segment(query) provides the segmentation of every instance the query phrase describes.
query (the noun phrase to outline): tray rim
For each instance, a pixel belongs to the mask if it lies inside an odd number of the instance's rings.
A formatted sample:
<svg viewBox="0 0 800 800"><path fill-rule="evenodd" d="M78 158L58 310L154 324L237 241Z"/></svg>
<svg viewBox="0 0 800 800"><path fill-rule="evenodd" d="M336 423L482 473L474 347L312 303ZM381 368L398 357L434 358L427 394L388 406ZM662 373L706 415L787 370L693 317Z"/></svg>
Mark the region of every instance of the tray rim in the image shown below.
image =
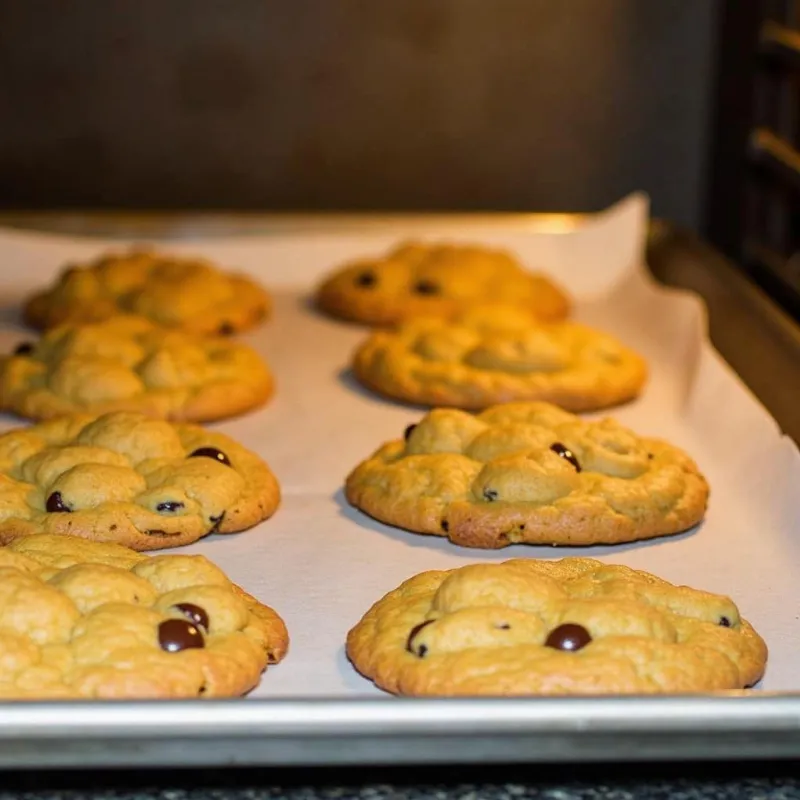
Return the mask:
<svg viewBox="0 0 800 800"><path fill-rule="evenodd" d="M250 235L316 231L382 229L409 226L434 228L451 225L460 226L464 224L481 227L501 227L552 233L568 233L604 212L547 213L543 212L378 212L282 212L205 210L191 211L154 210L108 211L86 209L63 212L55 210L31 211L0 211L0 226L13 229L80 236L121 238L190 236L202 234L208 236Z"/></svg>
<svg viewBox="0 0 800 800"><path fill-rule="evenodd" d="M465 763L695 759L790 758L800 757L800 691L796 692L726 692L695 695L531 698L268 698L221 700L0 702L0 770L31 768L222 765L245 764L254 766L437 763ZM409 224L432 228L450 225L510 228L552 233L572 232L598 214L501 212L457 213L314 212L138 211L105 212L101 211L0 211L0 227L77 236L121 238L156 237L164 239L340 230L390 229Z"/></svg>
<svg viewBox="0 0 800 800"><path fill-rule="evenodd" d="M593 761L724 760L756 758L796 758L800 752L800 693L761 693L755 695L734 692L702 695L538 698L445 698L259 699L160 701L3 703L0 707L0 769L78 767L82 768L224 766L334 766L384 764L589 762Z"/></svg>

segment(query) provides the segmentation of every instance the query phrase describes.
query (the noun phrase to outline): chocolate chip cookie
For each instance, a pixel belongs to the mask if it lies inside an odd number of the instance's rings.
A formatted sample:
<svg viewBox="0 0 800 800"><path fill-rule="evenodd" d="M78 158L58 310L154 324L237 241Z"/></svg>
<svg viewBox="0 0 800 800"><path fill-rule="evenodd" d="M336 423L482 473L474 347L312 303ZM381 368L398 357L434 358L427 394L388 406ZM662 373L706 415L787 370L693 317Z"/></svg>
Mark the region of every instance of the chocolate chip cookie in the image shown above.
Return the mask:
<svg viewBox="0 0 800 800"><path fill-rule="evenodd" d="M245 530L272 516L280 501L278 481L261 458L225 435L189 424L174 424L127 412L116 412L97 417L75 414L0 434L0 543L8 543L23 535L42 533L70 535L103 542L114 542L139 550L153 550L189 544L211 533L231 533Z"/></svg>
<svg viewBox="0 0 800 800"><path fill-rule="evenodd" d="M366 259L344 265L333 273L318 287L316 298L319 308L338 318L374 326L387 326L420 315L449 318L465 309L487 302L503 302L523 307L545 320L556 320L567 316L570 304L567 295L548 276L527 270L508 252L479 246L436 243L405 242L384 256Z"/></svg>
<svg viewBox="0 0 800 800"><path fill-rule="evenodd" d="M197 338L183 331L162 328L142 317L123 315L95 324L66 324L47 331L38 342L20 344L13 353L0 359L0 408L31 419L45 419L76 412L99 414L116 410L135 411L154 417L183 421L206 422L240 414L264 404L273 392L273 377L259 355L248 346L224 337Z"/></svg>
<svg viewBox="0 0 800 800"><path fill-rule="evenodd" d="M152 250L138 249L125 252L108 254L88 263L70 265L62 271L51 287L32 296L24 307L25 320L35 328L46 329L65 323L98 322L122 313L143 316L164 327L178 328L200 335L218 334L227 335L253 327L268 315L271 305L270 297L262 287L245 275L222 271L208 260L163 254Z"/></svg>
<svg viewBox="0 0 800 800"><path fill-rule="evenodd" d="M636 398L646 381L647 369L644 359L610 335L573 322L539 323L528 311L502 306L488 306L465 313L452 321L424 318L410 321L393 330L374 331L353 355L353 373L363 385L387 397L414 404L479 409L496 403L520 400L544 400L572 411L587 411L610 407Z"/></svg>
<svg viewBox="0 0 800 800"><path fill-rule="evenodd" d="M71 699L91 698L120 699L205 698L239 696L255 687L267 665L279 662L288 650L288 633L280 615L234 585L220 569L201 555L144 556L121 546L47 534L19 538L0 550L0 650L3 668L0 672L0 697L4 700Z"/></svg>
<svg viewBox="0 0 800 800"><path fill-rule="evenodd" d="M682 532L702 521L709 494L708 484L688 455L664 441L639 436L613 420L587 421L544 402L500 404L476 416L460 410L434 409L406 430L404 438L383 445L347 477L345 491L348 502L377 520L418 533L445 536L458 545L495 549L516 543L556 545L616 544Z"/></svg>
<svg viewBox="0 0 800 800"><path fill-rule="evenodd" d="M347 653L356 669L387 692L405 695L523 695L688 693L740 689L755 684L765 671L767 646L729 598L668 582L645 572L583 558L566 558L559 561L513 560L498 564L478 564L447 571L432 571L416 575L378 601L347 636Z"/></svg>

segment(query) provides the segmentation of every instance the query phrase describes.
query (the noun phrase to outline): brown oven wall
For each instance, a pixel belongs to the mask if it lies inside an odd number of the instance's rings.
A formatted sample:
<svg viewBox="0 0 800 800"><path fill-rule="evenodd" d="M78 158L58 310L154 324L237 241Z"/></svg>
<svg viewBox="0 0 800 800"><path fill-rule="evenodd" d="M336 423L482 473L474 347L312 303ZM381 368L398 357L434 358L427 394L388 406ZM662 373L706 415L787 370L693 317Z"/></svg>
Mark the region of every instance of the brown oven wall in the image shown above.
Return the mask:
<svg viewBox="0 0 800 800"><path fill-rule="evenodd" d="M211 207L281 209L421 209L588 210L600 208L635 188L651 191L655 212L692 227L700 225L717 0L102 0L0 0L0 205L6 207Z"/></svg>

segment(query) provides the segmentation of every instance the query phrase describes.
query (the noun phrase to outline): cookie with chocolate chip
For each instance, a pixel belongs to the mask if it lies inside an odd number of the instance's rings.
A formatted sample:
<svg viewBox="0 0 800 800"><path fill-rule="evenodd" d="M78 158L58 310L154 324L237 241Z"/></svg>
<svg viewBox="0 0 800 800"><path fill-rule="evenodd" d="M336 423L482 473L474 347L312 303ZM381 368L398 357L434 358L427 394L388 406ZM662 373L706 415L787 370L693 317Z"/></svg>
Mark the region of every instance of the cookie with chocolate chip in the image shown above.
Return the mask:
<svg viewBox="0 0 800 800"><path fill-rule="evenodd" d="M20 537L0 551L0 651L3 655L3 668L0 672L0 698L7 700L67 699L140 699L233 697L255 688L268 664L276 664L285 656L289 639L282 617L231 582L219 568L201 555L144 556L125 547L64 536L42 535Z"/></svg>
<svg viewBox="0 0 800 800"><path fill-rule="evenodd" d="M404 438L386 443L353 470L346 480L345 493L349 502L377 520L418 533L445 536L458 545L497 549L510 544L575 545L614 544L678 533L694 526L703 519L709 494L707 482L689 456L668 442L637 435L610 418L590 422L544 402L498 404L477 415L454 409L434 409L406 430Z"/></svg>
<svg viewBox="0 0 800 800"><path fill-rule="evenodd" d="M30 297L24 307L25 320L35 328L46 329L65 323L98 322L123 313L142 316L163 327L182 329L197 335L228 335L254 327L269 315L271 300L265 289L246 275L222 270L208 260L167 254L147 249L134 249L126 252L110 253L88 262L68 265L50 287Z"/></svg>
<svg viewBox="0 0 800 800"><path fill-rule="evenodd" d="M347 636L347 654L357 670L384 690L401 695L550 695L690 693L740 689L752 686L762 677L767 662L767 647L730 598L671 583L648 573L586 558L567 558L557 561L518 559L496 564L477 564L446 571L432 571L416 575L375 603Z"/></svg>
<svg viewBox="0 0 800 800"><path fill-rule="evenodd" d="M263 405L273 392L273 378L262 358L251 347L231 339L217 336L199 338L180 330L165 329L142 317L121 315L99 323L67 324L49 330L36 342L23 342L10 355L0 357L0 409L13 411L21 416L38 420L74 413L99 414L119 410L140 412L152 417L181 421L206 422L240 414Z"/></svg>
<svg viewBox="0 0 800 800"><path fill-rule="evenodd" d="M420 317L394 329L373 332L356 351L353 358L353 374L366 387L385 396L412 404L480 409L496 403L523 400L544 400L572 411L598 410L629 401L638 395L646 381L647 369L643 358L609 334L573 322L541 323L528 311L510 306L487 306L464 313L452 321Z"/></svg>
<svg viewBox="0 0 800 800"><path fill-rule="evenodd" d="M568 315L570 304L567 295L552 279L540 273L528 270L510 254L504 251L476 245L404 242L385 255L345 264L325 279L317 289L316 301L319 308L335 317L372 326L388 326L419 315L448 318L468 308L488 302L502 302L522 307L544 320L558 320Z"/></svg>
<svg viewBox="0 0 800 800"><path fill-rule="evenodd" d="M117 412L95 417L75 414L0 434L0 543L7 543L25 535L42 533L68 535L99 541L120 543L136 550L153 550L189 544L211 533L227 534L245 530L272 516L281 500L278 482L263 459L225 435L190 424L175 424L127 412Z"/></svg>

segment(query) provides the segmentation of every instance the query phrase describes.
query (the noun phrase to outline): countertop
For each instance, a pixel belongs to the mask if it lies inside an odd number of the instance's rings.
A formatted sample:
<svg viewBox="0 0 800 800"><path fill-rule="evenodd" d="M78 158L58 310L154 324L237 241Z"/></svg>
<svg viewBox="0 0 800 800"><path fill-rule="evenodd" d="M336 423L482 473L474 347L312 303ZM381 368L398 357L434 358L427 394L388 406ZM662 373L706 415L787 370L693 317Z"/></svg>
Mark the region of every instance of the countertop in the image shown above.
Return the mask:
<svg viewBox="0 0 800 800"><path fill-rule="evenodd" d="M88 796L100 800L270 800L275 797L290 800L327 800L353 798L364 800L619 800L663 800L786 800L800 798L800 762L757 763L747 764L679 764L537 767L527 767L384 769L255 770L159 772L0 774L0 800L79 800Z"/></svg>

